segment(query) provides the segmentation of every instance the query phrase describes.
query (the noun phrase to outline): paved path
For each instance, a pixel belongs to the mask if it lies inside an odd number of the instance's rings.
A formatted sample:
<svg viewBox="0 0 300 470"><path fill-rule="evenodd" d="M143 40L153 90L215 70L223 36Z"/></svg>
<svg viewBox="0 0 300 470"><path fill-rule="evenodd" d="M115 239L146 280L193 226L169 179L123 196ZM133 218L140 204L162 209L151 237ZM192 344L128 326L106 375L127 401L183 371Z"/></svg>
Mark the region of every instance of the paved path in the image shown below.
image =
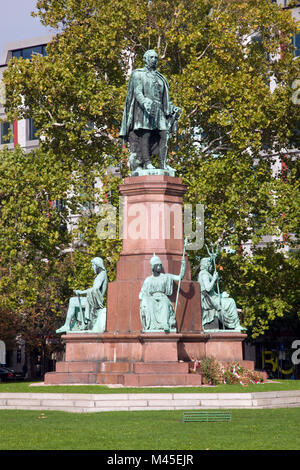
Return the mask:
<svg viewBox="0 0 300 470"><path fill-rule="evenodd" d="M222 409L255 409L300 407L300 390L288 391L247 393L132 393L96 394L56 393L0 393L0 409L58 410L72 412L80 412L125 411L147 410Z"/></svg>

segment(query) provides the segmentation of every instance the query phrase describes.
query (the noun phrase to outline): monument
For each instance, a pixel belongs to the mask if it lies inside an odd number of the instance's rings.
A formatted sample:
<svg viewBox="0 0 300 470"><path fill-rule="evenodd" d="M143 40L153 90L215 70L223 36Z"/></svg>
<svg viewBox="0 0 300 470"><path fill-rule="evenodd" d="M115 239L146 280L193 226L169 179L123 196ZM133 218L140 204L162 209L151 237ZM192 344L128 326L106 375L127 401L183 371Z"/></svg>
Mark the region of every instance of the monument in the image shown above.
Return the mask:
<svg viewBox="0 0 300 470"><path fill-rule="evenodd" d="M213 355L220 361L243 360L242 343L246 335L236 329L230 330L204 331L202 324L200 287L202 274L197 282L192 280L189 262L185 252L182 213L183 197L187 188L167 163L168 143L170 137L175 130L182 110L173 105L170 99L167 79L157 71L158 57L156 51L150 50L144 54L145 67L133 71L129 82L120 133L123 142L129 142L130 154L129 160L131 173L118 188L123 200L123 232L122 249L117 265L116 280L107 284L107 304L104 308L102 291L101 300L95 295L99 312L107 311L105 332L84 326L84 319L90 318L90 296L87 291L79 291L81 306L87 308L87 313L81 311L78 297L71 300L65 325L57 331L66 333L61 337L65 344L65 360L56 364L56 372L46 374L45 383L77 383L120 384L126 386L187 385L194 386L202 384L201 374L192 373L191 362ZM69 327L72 318L79 322L77 331ZM155 167L155 154L159 157L159 168ZM82 304L83 292L88 295ZM210 314L203 305L206 316Z"/></svg>

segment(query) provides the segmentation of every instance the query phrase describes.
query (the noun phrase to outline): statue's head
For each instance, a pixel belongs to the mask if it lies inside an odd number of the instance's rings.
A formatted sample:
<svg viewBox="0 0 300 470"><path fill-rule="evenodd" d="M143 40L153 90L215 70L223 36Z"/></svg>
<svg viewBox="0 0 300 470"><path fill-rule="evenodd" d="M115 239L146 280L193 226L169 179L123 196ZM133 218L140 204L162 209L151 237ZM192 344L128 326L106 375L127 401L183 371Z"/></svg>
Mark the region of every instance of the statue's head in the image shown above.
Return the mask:
<svg viewBox="0 0 300 470"><path fill-rule="evenodd" d="M152 271L156 271L161 272L162 268L162 263L159 257L154 253L150 261L150 263Z"/></svg>
<svg viewBox="0 0 300 470"><path fill-rule="evenodd" d="M143 58L144 58L145 65L150 68L152 68L156 69L158 62L158 55L155 50L151 49L146 51Z"/></svg>
<svg viewBox="0 0 300 470"><path fill-rule="evenodd" d="M208 270L211 266L211 259L208 257L204 258L202 258L200 262L200 269L206 269Z"/></svg>
<svg viewBox="0 0 300 470"><path fill-rule="evenodd" d="M104 263L101 257L94 257L91 262L93 267L94 269L95 267L95 271L98 272L102 269L102 270L106 270L105 269Z"/></svg>

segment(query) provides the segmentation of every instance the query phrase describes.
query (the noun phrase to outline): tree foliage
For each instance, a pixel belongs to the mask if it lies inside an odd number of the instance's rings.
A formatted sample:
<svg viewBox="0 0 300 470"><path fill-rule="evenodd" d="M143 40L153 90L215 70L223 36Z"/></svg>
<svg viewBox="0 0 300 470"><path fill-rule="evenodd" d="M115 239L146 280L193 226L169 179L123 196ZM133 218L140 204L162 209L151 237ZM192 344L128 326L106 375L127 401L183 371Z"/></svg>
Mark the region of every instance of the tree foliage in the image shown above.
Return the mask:
<svg viewBox="0 0 300 470"><path fill-rule="evenodd" d="M288 10L282 10L270 1L252 0L129 0L125 3L114 0L38 0L36 13L45 25L57 28L59 32L48 46L46 57L34 56L31 61L13 58L5 75L7 94L6 110L10 119L33 117L41 137L40 149L36 154L24 155L19 148L13 158L4 153L3 185L11 189L2 195L3 258L2 264L18 274L11 274L11 285L6 275L8 290L21 277L29 288L24 299L44 290L35 286L35 272L44 280L59 272L57 263L69 263L70 273L50 285L59 289L67 283L68 288L82 287L90 281L89 260L96 254L107 259L110 280L114 279L115 267L121 245L120 240L98 240L96 228L101 216L93 209L109 200L117 204L117 186L120 181L108 169L117 166L123 178L128 172L127 153L123 151L118 135L130 70L142 66L144 51L155 47L160 57L159 69L170 81L172 101L183 109L178 136L170 145L170 163L188 186L185 202L205 204L205 238L211 241L221 240L221 244L235 252L231 256L224 251L219 261L224 271L224 285L243 310L243 322L253 337L265 332L277 317L296 314L297 295L294 283L300 266L297 254L285 247L293 248L297 240L299 196L296 154L285 150L296 148L300 141L295 129L299 128L299 108L292 101L292 84L299 75L299 61L294 60L291 36L298 29ZM204 249L188 253L195 277L201 256L206 255ZM64 200L62 213L49 208L49 201ZM11 292L5 296L5 308L12 308L11 299L17 300ZM27 165L31 165L29 186L25 186ZM261 245L262 238L272 235L271 245ZM28 200L27 210L19 208L26 196ZM95 177L102 181L102 187L94 187ZM68 254L64 251L69 244L76 249ZM17 188L12 200L9 192L15 184ZM73 225L71 214L81 214ZM10 159L16 159L17 165L12 171ZM69 230L61 231L62 220ZM251 241L251 253L246 250Z"/></svg>
<svg viewBox="0 0 300 470"><path fill-rule="evenodd" d="M51 167L48 157L39 151L26 154L19 148L14 151L5 149L1 152L0 167L0 259L1 267L0 290L0 320L1 336L5 339L12 339L22 335L28 349L40 348L45 345L46 337L52 335L57 321L61 314L62 301L68 289L66 278L68 271L67 257L63 250L68 245L70 238L64 227L64 215L51 202L64 192L63 177L59 183L56 173L58 169L56 163Z"/></svg>

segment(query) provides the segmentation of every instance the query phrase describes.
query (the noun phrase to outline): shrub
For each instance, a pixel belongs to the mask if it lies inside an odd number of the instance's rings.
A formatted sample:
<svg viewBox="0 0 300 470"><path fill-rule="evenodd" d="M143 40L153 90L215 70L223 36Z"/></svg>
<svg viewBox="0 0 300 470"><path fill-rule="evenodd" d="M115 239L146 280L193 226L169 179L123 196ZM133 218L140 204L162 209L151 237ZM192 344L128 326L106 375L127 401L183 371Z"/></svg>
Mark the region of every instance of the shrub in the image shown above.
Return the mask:
<svg viewBox="0 0 300 470"><path fill-rule="evenodd" d="M260 383L264 382L263 374L260 372L244 368L237 362L226 363L222 363L215 358L211 356L201 360L201 371L203 375L203 382L208 384L215 385L223 383L228 384L239 384L246 386L250 384Z"/></svg>
<svg viewBox="0 0 300 470"><path fill-rule="evenodd" d="M224 374L224 382L227 384L238 384L240 382L238 377L231 371L225 371Z"/></svg>
<svg viewBox="0 0 300 470"><path fill-rule="evenodd" d="M251 383L263 383L264 381L262 373L242 367L238 362L228 363L224 371L224 383L232 384L233 383L239 383L243 385L247 385Z"/></svg>
<svg viewBox="0 0 300 470"><path fill-rule="evenodd" d="M201 371L203 375L204 382L209 383L207 384L215 385L219 384L223 382L223 373L221 364L213 357L212 356L206 358L201 361Z"/></svg>

